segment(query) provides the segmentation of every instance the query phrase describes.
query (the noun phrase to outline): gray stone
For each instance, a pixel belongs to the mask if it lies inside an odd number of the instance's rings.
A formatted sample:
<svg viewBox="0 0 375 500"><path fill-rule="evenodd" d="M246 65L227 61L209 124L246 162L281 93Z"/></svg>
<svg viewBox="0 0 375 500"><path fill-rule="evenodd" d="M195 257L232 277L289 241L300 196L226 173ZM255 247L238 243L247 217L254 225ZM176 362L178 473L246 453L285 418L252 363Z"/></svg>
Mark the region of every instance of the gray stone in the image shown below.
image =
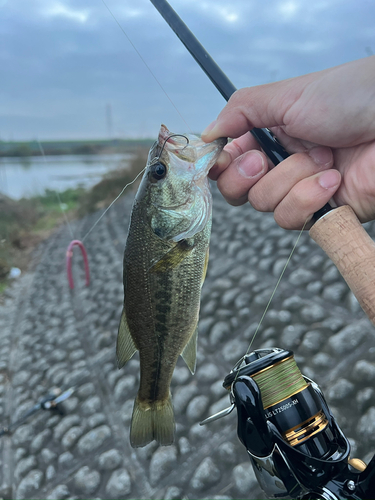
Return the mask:
<svg viewBox="0 0 375 500"><path fill-rule="evenodd" d="M340 278L341 278L340 274L336 266L332 265L323 273L322 280L327 283L335 281Z"/></svg>
<svg viewBox="0 0 375 500"><path fill-rule="evenodd" d="M277 278L279 278L287 262L287 257L283 257L276 260L274 264L273 263L272 274Z"/></svg>
<svg viewBox="0 0 375 500"><path fill-rule="evenodd" d="M16 498L20 500L26 499L35 498L35 493L40 489L43 479L43 472L37 469L34 469L29 472L26 477L22 479L17 488L16 493Z"/></svg>
<svg viewBox="0 0 375 500"><path fill-rule="evenodd" d="M42 460L44 464L48 465L49 464L56 459L57 455L56 453L47 448L43 448L40 453L39 456Z"/></svg>
<svg viewBox="0 0 375 500"><path fill-rule="evenodd" d="M92 396L87 399L81 406L82 413L87 416L92 415L100 411L101 407L101 402L100 397L96 395L97 396Z"/></svg>
<svg viewBox="0 0 375 500"><path fill-rule="evenodd" d="M17 428L13 434L12 440L14 445L18 446L30 443L33 437L34 437L34 433L33 429L31 425L24 424Z"/></svg>
<svg viewBox="0 0 375 500"><path fill-rule="evenodd" d="M179 488L175 486L171 486L169 487L168 487L164 496L163 497L164 500L179 500L182 498L183 494L182 490Z"/></svg>
<svg viewBox="0 0 375 500"><path fill-rule="evenodd" d="M60 484L55 487L47 497L47 500L63 500L69 497L71 495L67 486L63 484Z"/></svg>
<svg viewBox="0 0 375 500"><path fill-rule="evenodd" d="M265 316L264 320L266 324L281 328L282 327L291 322L291 314L289 311L285 310L279 310L269 309L266 316Z"/></svg>
<svg viewBox="0 0 375 500"><path fill-rule="evenodd" d="M221 302L222 306L227 307L231 305L234 301L234 300L240 292L241 290L238 288L232 288L224 292L221 298Z"/></svg>
<svg viewBox="0 0 375 500"><path fill-rule="evenodd" d="M62 403L64 410L67 414L73 413L79 405L79 399L76 397L72 396Z"/></svg>
<svg viewBox="0 0 375 500"><path fill-rule="evenodd" d="M292 295L283 301L282 306L283 309L286 309L290 311L298 311L305 305L305 301L301 297L296 295Z"/></svg>
<svg viewBox="0 0 375 500"><path fill-rule="evenodd" d="M212 363L206 363L204 364L198 368L196 376L199 381L202 382L212 382L216 380L220 377L220 372L216 364Z"/></svg>
<svg viewBox="0 0 375 500"><path fill-rule="evenodd" d="M327 393L327 399L335 403L344 399L348 397L353 393L354 389L354 384L353 384L345 378L341 378L332 385L330 387Z"/></svg>
<svg viewBox="0 0 375 500"><path fill-rule="evenodd" d="M30 448L31 453L37 453L51 440L52 436L52 431L49 429L45 429L40 433L35 436L31 443Z"/></svg>
<svg viewBox="0 0 375 500"><path fill-rule="evenodd" d="M246 352L249 343L236 338L226 343L222 350L222 353L224 360L230 363L234 363L240 359Z"/></svg>
<svg viewBox="0 0 375 500"><path fill-rule="evenodd" d="M87 423L89 427L89 428L93 429L94 428L107 423L107 419L104 413L97 413L92 415L87 419Z"/></svg>
<svg viewBox="0 0 375 500"><path fill-rule="evenodd" d="M244 291L239 294L236 298L234 304L237 309L241 309L246 308L251 304L252 296L250 292L246 291Z"/></svg>
<svg viewBox="0 0 375 500"><path fill-rule="evenodd" d="M360 411L362 412L366 410L370 405L375 403L375 391L373 387L366 387L358 392L356 398L357 403Z"/></svg>
<svg viewBox="0 0 375 500"><path fill-rule="evenodd" d="M336 283L326 286L323 291L322 297L327 300L334 302L340 303L342 300L348 289L346 284L340 282Z"/></svg>
<svg viewBox="0 0 375 500"><path fill-rule="evenodd" d="M76 443L81 436L82 436L84 432L84 428L81 426L73 426L66 432L62 439L62 446L67 450L71 449Z"/></svg>
<svg viewBox="0 0 375 500"><path fill-rule="evenodd" d="M176 415L182 414L185 410L187 406L190 401L199 391L197 385L196 387L196 382L193 382L188 385L178 388L173 396L173 404L174 410Z"/></svg>
<svg viewBox="0 0 375 500"><path fill-rule="evenodd" d="M46 481L50 481L54 478L56 474L56 470L54 466L52 465L48 465L46 471Z"/></svg>
<svg viewBox="0 0 375 500"><path fill-rule="evenodd" d="M317 330L312 330L307 332L304 336L301 344L299 349L299 353L303 355L310 355L317 352L325 343L326 337L321 331Z"/></svg>
<svg viewBox="0 0 375 500"><path fill-rule="evenodd" d="M238 461L237 450L236 452L236 447L233 442L228 441L223 443L218 447L218 453L221 463L225 464L225 466L231 466L235 465Z"/></svg>
<svg viewBox="0 0 375 500"><path fill-rule="evenodd" d="M198 326L198 331L200 336L204 336L208 333L209 329L212 325L214 321L214 318L210 316L205 318L200 319Z"/></svg>
<svg viewBox="0 0 375 500"><path fill-rule="evenodd" d="M315 295L319 295L323 287L323 285L321 281L312 281L306 286L306 290L312 294Z"/></svg>
<svg viewBox="0 0 375 500"><path fill-rule="evenodd" d="M358 324L352 324L347 326L341 330L336 334L329 338L328 344L335 355L342 355L346 353L350 352L364 341L370 337L369 331L362 325L357 323Z"/></svg>
<svg viewBox="0 0 375 500"><path fill-rule="evenodd" d="M106 498L114 499L123 498L128 495L131 491L131 479L129 474L126 469L122 468L117 470L113 472L107 484L106 489Z"/></svg>
<svg viewBox="0 0 375 500"><path fill-rule="evenodd" d="M27 450L24 448L20 447L19 449L18 447L15 453L15 462L17 463L27 454Z"/></svg>
<svg viewBox="0 0 375 500"><path fill-rule="evenodd" d="M24 386L29 381L31 376L30 372L25 370L20 370L22 371L19 371L13 376L12 381L13 385L16 386Z"/></svg>
<svg viewBox="0 0 375 500"><path fill-rule="evenodd" d="M318 304L317 304L312 303L307 306L303 307L301 311L301 316L306 322L311 323L322 321L327 315L327 313L324 309L323 307Z"/></svg>
<svg viewBox="0 0 375 500"><path fill-rule="evenodd" d="M77 390L77 394L79 398L86 399L90 396L96 393L96 390L94 384L90 382L89 382L80 386Z"/></svg>
<svg viewBox="0 0 375 500"><path fill-rule="evenodd" d="M250 272L242 277L239 284L243 287L246 288L254 284L258 281L258 277L256 273L254 271L250 271Z"/></svg>
<svg viewBox="0 0 375 500"><path fill-rule="evenodd" d="M186 414L190 422L196 422L200 420L206 411L209 404L209 398L204 395L198 395L192 399L189 403L187 407Z"/></svg>
<svg viewBox="0 0 375 500"><path fill-rule="evenodd" d="M121 418L122 420L126 425L130 423L132 416L134 402L133 400L129 400L125 402L120 411Z"/></svg>
<svg viewBox="0 0 375 500"><path fill-rule="evenodd" d="M122 377L116 384L114 391L114 397L117 402L124 402L129 398L129 394L134 388L136 383L136 379L135 376L131 375L127 375L127 376Z"/></svg>
<svg viewBox="0 0 375 500"><path fill-rule="evenodd" d="M181 437L178 442L180 454L183 455L185 455L191 452L191 447L189 441L186 437Z"/></svg>
<svg viewBox="0 0 375 500"><path fill-rule="evenodd" d="M74 456L68 451L63 453L58 457L58 463L60 467L64 469L68 469L72 467L73 465Z"/></svg>
<svg viewBox="0 0 375 500"><path fill-rule="evenodd" d="M182 385L187 382L191 375L190 372L187 367L183 366L176 366L172 378L172 383L174 383L177 385Z"/></svg>
<svg viewBox="0 0 375 500"><path fill-rule="evenodd" d="M84 466L78 470L74 477L74 483L79 493L88 496L93 494L98 488L100 484L101 477L99 472L91 469L87 466Z"/></svg>
<svg viewBox="0 0 375 500"><path fill-rule="evenodd" d="M189 431L188 436L189 441L193 443L197 443L201 444L203 441L207 441L211 437L212 433L211 430L209 430L208 426L202 426L198 423L192 425Z"/></svg>
<svg viewBox="0 0 375 500"><path fill-rule="evenodd" d="M235 488L238 493L242 495L245 495L251 498L251 493L258 485L254 472L249 462L245 462L238 465L233 469L232 476Z"/></svg>
<svg viewBox="0 0 375 500"><path fill-rule="evenodd" d="M156 486L162 478L166 476L173 468L176 464L177 458L177 448L173 445L166 447L161 447L156 450L152 457L150 465L150 482L152 486Z"/></svg>
<svg viewBox="0 0 375 500"><path fill-rule="evenodd" d="M305 268L298 268L290 274L289 279L289 281L292 285L299 286L307 284L313 280L314 276L312 272Z"/></svg>
<svg viewBox="0 0 375 500"><path fill-rule="evenodd" d="M37 465L37 461L36 456L32 455L27 457L20 460L17 465L15 469L14 474L16 481L19 482L21 478L25 476L27 473L33 469L36 469Z"/></svg>
<svg viewBox="0 0 375 500"><path fill-rule="evenodd" d="M373 445L375 444L375 406L371 406L367 411L360 419L357 426L357 431L361 439L370 444Z"/></svg>
<svg viewBox="0 0 375 500"><path fill-rule="evenodd" d="M332 357L325 353L321 352L312 357L312 362L313 366L317 368L322 368L324 369L329 368L333 366L333 361Z"/></svg>
<svg viewBox="0 0 375 500"><path fill-rule="evenodd" d="M120 466L123 460L120 452L116 449L112 449L102 453L99 457L98 462L98 466L100 470L113 470Z"/></svg>
<svg viewBox="0 0 375 500"><path fill-rule="evenodd" d="M358 382L363 383L373 383L375 380L375 365L365 360L360 360L355 363L353 371L353 378Z"/></svg>
<svg viewBox="0 0 375 500"><path fill-rule="evenodd" d="M306 330L306 326L299 324L293 324L295 325L290 325L284 328L281 337L280 341L284 348L289 349L297 348L301 341L303 335Z"/></svg>
<svg viewBox="0 0 375 500"><path fill-rule="evenodd" d="M103 425L91 430L81 438L78 442L78 450L81 455L85 455L94 451L98 449L111 435L111 429L107 425Z"/></svg>
<svg viewBox="0 0 375 500"><path fill-rule="evenodd" d="M199 465L196 470L190 482L191 488L197 491L201 491L206 489L214 484L219 481L221 475L220 471L214 462L211 457L206 457Z"/></svg>
<svg viewBox="0 0 375 500"><path fill-rule="evenodd" d="M57 424L54 430L54 438L57 440L61 440L61 439L66 432L72 427L81 423L81 418L77 415L67 415Z"/></svg>
<svg viewBox="0 0 375 500"><path fill-rule="evenodd" d="M211 345L215 345L228 338L229 338L230 334L230 327L228 323L224 321L218 321L211 329L210 334L209 336Z"/></svg>

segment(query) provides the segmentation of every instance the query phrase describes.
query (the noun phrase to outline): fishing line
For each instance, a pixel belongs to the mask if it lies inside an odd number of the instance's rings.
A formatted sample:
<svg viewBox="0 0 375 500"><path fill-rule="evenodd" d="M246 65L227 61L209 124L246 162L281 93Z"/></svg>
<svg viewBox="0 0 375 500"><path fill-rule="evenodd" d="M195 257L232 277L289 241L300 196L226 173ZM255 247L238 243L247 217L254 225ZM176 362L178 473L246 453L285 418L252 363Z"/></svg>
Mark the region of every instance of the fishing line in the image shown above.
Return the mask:
<svg viewBox="0 0 375 500"><path fill-rule="evenodd" d="M128 35L125 30L115 16L105 1L106 0L102 0L102 2L109 12L125 36L146 67L158 85L176 111L187 127L191 133L193 133L191 129L177 107L169 96L164 88L152 70L134 44Z"/></svg>
<svg viewBox="0 0 375 500"><path fill-rule="evenodd" d="M75 239L74 236L72 228L67 217L66 212L63 207L63 205L58 191L54 189L53 190L55 193L58 200L59 206L65 220L65 222L67 226L73 240ZM43 160L47 165L47 161L43 146L42 145L38 139L37 138L37 142L43 158Z"/></svg>
<svg viewBox="0 0 375 500"><path fill-rule="evenodd" d="M293 247L283 268L277 282L275 286L268 302L262 315L255 331L249 345L245 355L249 355L248 354L258 332L265 316L269 308L275 294L280 283L287 268L300 239L307 223L309 219L306 219L305 223L300 231Z"/></svg>
<svg viewBox="0 0 375 500"><path fill-rule="evenodd" d="M119 194L111 203L106 209L103 213L93 225L90 229L81 240L83 242L93 230L114 204L121 196L123 194L127 187L133 184L145 170L148 166L148 164L146 164L146 165L136 176L133 180L124 186L124 187Z"/></svg>

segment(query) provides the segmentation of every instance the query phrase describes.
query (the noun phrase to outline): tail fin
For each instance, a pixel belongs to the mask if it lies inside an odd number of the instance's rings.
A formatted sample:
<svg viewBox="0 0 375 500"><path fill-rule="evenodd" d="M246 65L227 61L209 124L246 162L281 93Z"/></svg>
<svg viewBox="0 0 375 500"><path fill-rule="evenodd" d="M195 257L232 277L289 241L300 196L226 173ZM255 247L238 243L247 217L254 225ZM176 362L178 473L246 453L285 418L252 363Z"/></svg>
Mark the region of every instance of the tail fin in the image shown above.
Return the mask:
<svg viewBox="0 0 375 500"><path fill-rule="evenodd" d="M130 433L130 440L132 447L142 447L155 440L162 445L171 445L174 440L175 426L173 409L170 395L166 401L156 401L150 404L138 400L138 395L134 404Z"/></svg>

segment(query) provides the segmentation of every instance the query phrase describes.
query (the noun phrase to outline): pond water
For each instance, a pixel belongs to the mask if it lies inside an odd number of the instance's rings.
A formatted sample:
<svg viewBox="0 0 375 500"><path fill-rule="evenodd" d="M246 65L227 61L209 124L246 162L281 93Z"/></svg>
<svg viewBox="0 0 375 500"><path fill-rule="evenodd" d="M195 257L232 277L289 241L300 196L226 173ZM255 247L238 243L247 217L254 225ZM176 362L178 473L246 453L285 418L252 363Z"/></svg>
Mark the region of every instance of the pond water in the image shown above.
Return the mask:
<svg viewBox="0 0 375 500"><path fill-rule="evenodd" d="M0 158L0 192L14 199L42 194L47 189L53 189L61 192L69 188L83 187L88 189L100 181L104 174L117 169L126 167L134 154L113 154L111 155L68 155L39 157L11 158Z"/></svg>

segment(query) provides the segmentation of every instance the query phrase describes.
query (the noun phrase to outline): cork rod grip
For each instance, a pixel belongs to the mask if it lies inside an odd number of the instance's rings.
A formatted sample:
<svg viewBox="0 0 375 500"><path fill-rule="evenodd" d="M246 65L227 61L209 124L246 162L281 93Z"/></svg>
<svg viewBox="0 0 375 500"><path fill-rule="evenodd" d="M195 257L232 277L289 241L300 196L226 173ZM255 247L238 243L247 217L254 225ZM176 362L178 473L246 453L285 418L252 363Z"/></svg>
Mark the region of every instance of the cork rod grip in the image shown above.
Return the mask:
<svg viewBox="0 0 375 500"><path fill-rule="evenodd" d="M310 230L309 234L331 259L337 267L359 302L362 308L375 326L375 244L360 223L350 206L342 206L329 212L315 223Z"/></svg>

